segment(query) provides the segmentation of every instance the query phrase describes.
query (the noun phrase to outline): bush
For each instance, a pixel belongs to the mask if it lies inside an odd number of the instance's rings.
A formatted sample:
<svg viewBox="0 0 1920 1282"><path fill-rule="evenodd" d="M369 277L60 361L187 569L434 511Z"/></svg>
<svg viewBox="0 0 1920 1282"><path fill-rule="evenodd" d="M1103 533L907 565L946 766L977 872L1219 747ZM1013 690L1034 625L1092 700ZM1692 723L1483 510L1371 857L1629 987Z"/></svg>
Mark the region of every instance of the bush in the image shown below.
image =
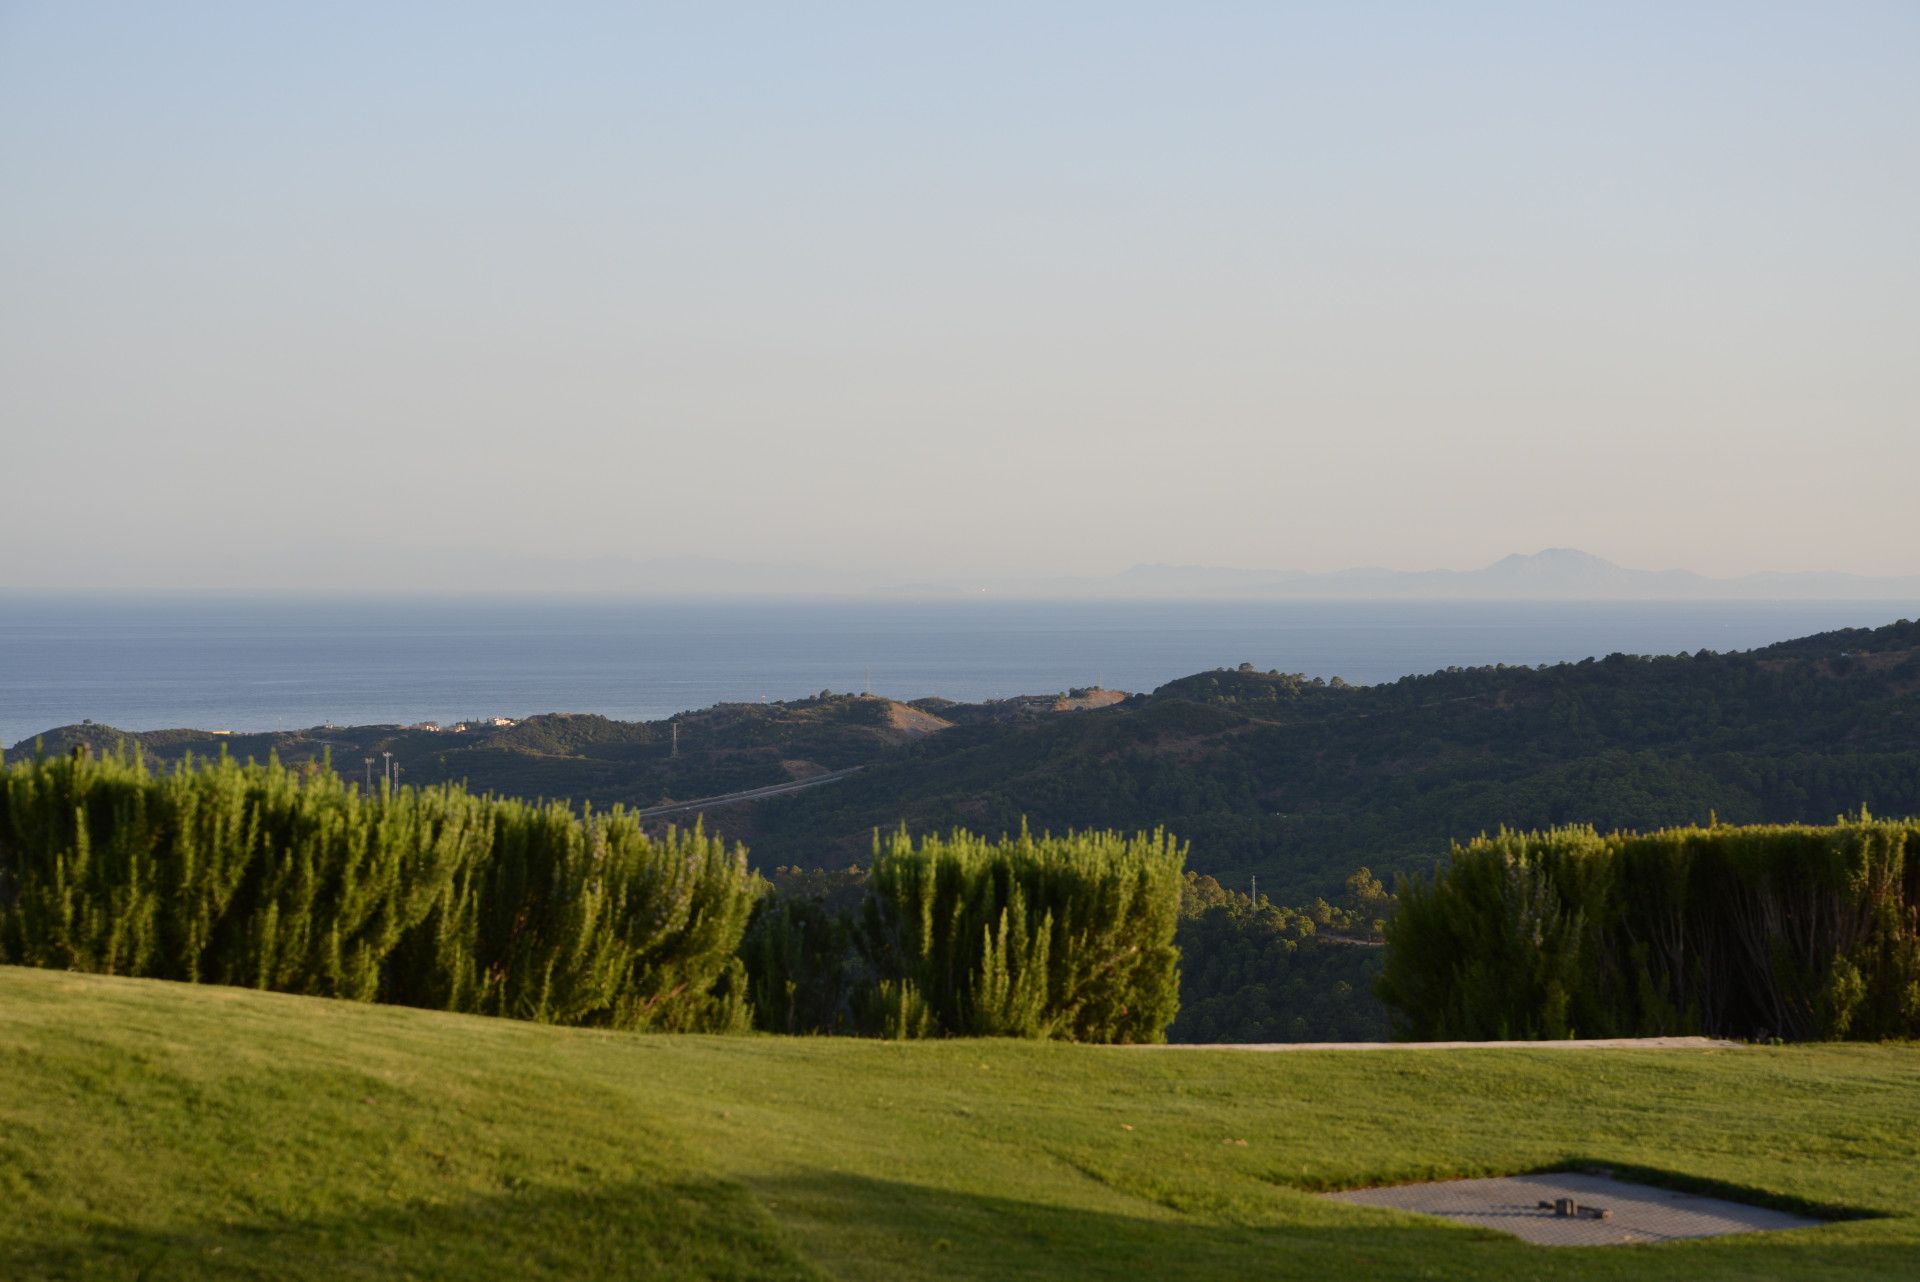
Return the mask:
<svg viewBox="0 0 1920 1282"><path fill-rule="evenodd" d="M1701 1033L1794 1039L1920 1037L1920 822L1875 822L1864 816L1830 826L1695 827L1602 836L1589 827L1500 834L1455 847L1449 864L1429 879L1403 881L1387 931L1389 950L1378 990L1413 1038L1543 1038Z"/></svg>
<svg viewBox="0 0 1920 1282"><path fill-rule="evenodd" d="M875 859L856 909L838 914L817 898L787 898L764 909L744 945L760 1027L781 1031L847 1031L884 1037L1005 1036L1104 1042L1160 1042L1177 1008L1177 924L1185 849L1163 834L1086 833L1035 837L1023 830L1018 837L989 840L961 831L916 842L902 832L875 841Z"/></svg>
<svg viewBox="0 0 1920 1282"><path fill-rule="evenodd" d="M859 984L850 917L818 898L775 893L760 901L741 946L755 1026L766 1031L782 1033L853 1033L870 1021L854 1007Z"/></svg>
<svg viewBox="0 0 1920 1282"><path fill-rule="evenodd" d="M1052 1038L1094 1042L1161 1042L1178 1006L1177 951L1174 944L1186 850L1162 832L1130 837L1103 832L1034 837L1023 828L1018 837L991 841L960 830L914 842L903 830L877 844L859 935L866 962L879 979L899 988L903 1001L922 1001L933 1026L947 1035Z"/></svg>
<svg viewBox="0 0 1920 1282"><path fill-rule="evenodd" d="M202 982L619 1028L728 1028L745 1022L744 974L734 953L761 884L745 867L745 853L694 830L651 839L620 809L602 815L481 796L450 785L364 796L326 767L291 772L277 763L189 762L156 776L137 758L76 754L0 767L0 962Z"/></svg>

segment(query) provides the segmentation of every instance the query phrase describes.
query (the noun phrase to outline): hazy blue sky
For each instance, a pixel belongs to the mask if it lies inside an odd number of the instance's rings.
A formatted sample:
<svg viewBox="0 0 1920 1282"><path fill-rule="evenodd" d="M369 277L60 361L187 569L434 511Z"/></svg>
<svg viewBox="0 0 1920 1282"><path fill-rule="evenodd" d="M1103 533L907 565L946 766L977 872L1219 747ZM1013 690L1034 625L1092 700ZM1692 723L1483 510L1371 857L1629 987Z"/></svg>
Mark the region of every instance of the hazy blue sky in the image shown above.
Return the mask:
<svg viewBox="0 0 1920 1282"><path fill-rule="evenodd" d="M695 555L842 565L891 576L1105 571L1144 561L1310 568L1473 566L1510 551L1571 544L1639 566L1920 572L1920 4L1068 4L864 5L105 4L8 0L0 13L0 586L431 584L540 587L544 562Z"/></svg>

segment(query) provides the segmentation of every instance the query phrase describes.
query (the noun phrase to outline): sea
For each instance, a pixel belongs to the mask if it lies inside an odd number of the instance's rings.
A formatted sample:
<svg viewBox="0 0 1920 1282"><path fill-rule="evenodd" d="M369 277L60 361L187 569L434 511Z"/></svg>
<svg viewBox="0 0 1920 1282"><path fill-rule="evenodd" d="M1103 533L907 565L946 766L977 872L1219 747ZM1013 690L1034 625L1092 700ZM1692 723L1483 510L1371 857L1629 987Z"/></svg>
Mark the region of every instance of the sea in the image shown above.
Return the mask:
<svg viewBox="0 0 1920 1282"><path fill-rule="evenodd" d="M250 731L576 711L647 720L724 701L784 700L830 690L972 701L1092 685L1142 692L1196 671L1241 664L1370 684L1458 665L1555 663L1593 656L1739 650L1840 627L1877 625L1920 614L1920 603L1858 602L1075 601L967 600L620 599L226 596L0 596L0 744L20 744L43 730L88 719L131 730L185 727Z"/></svg>

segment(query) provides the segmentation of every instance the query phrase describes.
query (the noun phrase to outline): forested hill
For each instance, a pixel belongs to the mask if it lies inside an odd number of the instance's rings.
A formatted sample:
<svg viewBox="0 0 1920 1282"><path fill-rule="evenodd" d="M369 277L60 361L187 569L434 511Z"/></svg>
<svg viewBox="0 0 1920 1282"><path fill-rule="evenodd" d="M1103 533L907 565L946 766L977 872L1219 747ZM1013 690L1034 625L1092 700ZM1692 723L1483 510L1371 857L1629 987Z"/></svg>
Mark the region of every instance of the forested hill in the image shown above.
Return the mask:
<svg viewBox="0 0 1920 1282"><path fill-rule="evenodd" d="M101 753L127 743L162 761L227 753L242 759L276 754L286 762L327 760L348 778L379 778L391 762L406 785L461 780L477 790L528 797L552 797L640 807L780 784L872 761L899 744L948 728L950 722L920 708L884 699L822 692L819 696L775 704L723 704L654 722L624 722L593 714L551 713L510 721L485 716L454 724L323 726L294 731L239 733L181 729L134 733L92 723L60 727L15 745L9 754L64 753L80 745Z"/></svg>
<svg viewBox="0 0 1920 1282"><path fill-rule="evenodd" d="M1144 696L1092 691L974 705L828 694L783 704L726 705L650 724L554 714L503 727L475 722L466 730L374 726L224 737L189 730L127 736L104 726L67 727L44 736L47 752L132 738L162 758L187 752L324 759L354 777L391 751L411 784L458 778L503 793L646 805L750 788L859 764L861 773L804 793L711 811L709 825L749 841L760 866L866 863L874 827L971 828L1167 827L1193 843L1192 867L1242 889L1251 875L1279 903L1333 895L1360 864L1383 874L1429 865L1454 840L1500 826L1581 822L1633 828L1718 817L1730 821L1831 820L1838 812L1920 813L1920 624L1828 633L1744 653L1610 658L1550 666L1455 669L1364 688L1242 668L1192 674Z"/></svg>
<svg viewBox="0 0 1920 1282"><path fill-rule="evenodd" d="M830 848L846 861L864 857L865 832L877 825L1012 827L1024 817L1037 827L1165 825L1193 841L1193 866L1236 886L1255 874L1276 900L1296 902L1333 890L1361 863L1383 873L1427 866L1454 840L1500 826L1590 822L1603 827L1645 827L1718 817L1730 821L1830 820L1841 811L1920 812L1920 624L1903 622L1878 629L1828 633L1745 653L1609 658L1554 666L1455 669L1367 688L1246 669L1196 673L1108 711L1008 725L961 726L898 751L842 785L769 803L754 818L762 857L812 858Z"/></svg>

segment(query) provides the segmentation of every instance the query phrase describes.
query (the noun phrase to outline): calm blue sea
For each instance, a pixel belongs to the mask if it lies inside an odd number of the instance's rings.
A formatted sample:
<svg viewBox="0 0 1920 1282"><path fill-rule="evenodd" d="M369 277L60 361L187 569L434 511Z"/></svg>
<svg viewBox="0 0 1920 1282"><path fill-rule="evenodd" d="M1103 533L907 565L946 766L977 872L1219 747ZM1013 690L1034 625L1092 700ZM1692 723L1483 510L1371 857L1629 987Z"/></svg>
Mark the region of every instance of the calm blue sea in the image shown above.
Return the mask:
<svg viewBox="0 0 1920 1282"><path fill-rule="evenodd" d="M1842 626L1872 626L1920 612L1920 607L1886 603L1593 603L1341 602L1124 603L793 601L560 601L525 599L63 598L0 596L0 745L86 718L133 730L182 726L247 730L575 711L648 719L721 701L783 699L830 689L971 700L1091 684L1141 691L1194 671L1239 663L1370 683L1455 665L1552 662L1608 654L1742 649Z"/></svg>

